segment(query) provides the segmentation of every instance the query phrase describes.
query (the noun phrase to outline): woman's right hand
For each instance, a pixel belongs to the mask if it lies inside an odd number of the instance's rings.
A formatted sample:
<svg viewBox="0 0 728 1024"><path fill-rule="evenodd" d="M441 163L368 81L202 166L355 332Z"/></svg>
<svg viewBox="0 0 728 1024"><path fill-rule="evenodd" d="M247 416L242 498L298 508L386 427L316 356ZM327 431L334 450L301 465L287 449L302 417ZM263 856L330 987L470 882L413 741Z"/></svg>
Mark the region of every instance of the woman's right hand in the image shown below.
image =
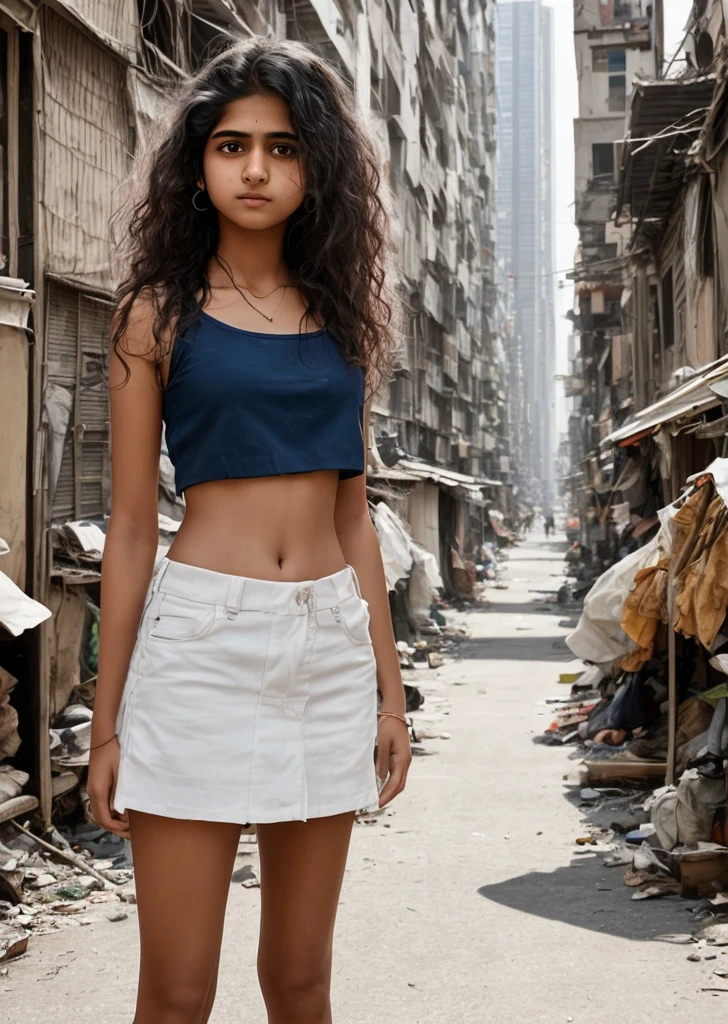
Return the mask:
<svg viewBox="0 0 728 1024"><path fill-rule="evenodd" d="M115 738L90 753L87 788L93 817L97 824L110 832L123 838L130 838L128 811L121 815L112 808L118 776L120 757L119 739Z"/></svg>

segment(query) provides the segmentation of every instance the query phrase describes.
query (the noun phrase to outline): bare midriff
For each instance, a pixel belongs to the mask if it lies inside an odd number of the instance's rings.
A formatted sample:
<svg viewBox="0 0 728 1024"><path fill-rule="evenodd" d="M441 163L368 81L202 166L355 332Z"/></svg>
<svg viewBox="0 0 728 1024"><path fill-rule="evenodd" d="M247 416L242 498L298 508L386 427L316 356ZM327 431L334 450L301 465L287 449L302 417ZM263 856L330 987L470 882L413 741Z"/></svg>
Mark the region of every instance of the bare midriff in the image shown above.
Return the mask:
<svg viewBox="0 0 728 1024"><path fill-rule="evenodd" d="M334 511L339 478L337 471L321 471L281 476L208 482L189 487L185 493L186 509L183 522L168 552L169 559L227 574L275 581L296 582L321 578L343 569L346 564L334 525Z"/></svg>

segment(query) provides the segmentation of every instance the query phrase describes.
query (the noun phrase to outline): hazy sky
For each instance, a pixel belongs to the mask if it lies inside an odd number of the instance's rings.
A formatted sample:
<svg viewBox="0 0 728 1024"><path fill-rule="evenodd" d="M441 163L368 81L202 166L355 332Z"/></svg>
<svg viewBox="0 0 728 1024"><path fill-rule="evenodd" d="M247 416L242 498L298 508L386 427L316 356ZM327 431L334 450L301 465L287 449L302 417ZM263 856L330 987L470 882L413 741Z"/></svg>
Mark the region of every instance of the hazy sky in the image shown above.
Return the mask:
<svg viewBox="0 0 728 1024"><path fill-rule="evenodd" d="M563 273L557 274L557 344L558 348L557 373L567 373L567 340L571 327L563 315L573 306L573 284L565 278L565 273L573 264L578 235L574 223L574 154L573 121L578 115L578 101L574 53L573 20L574 0L546 0L555 12L555 104L556 244L556 268ZM692 5L692 0L665 0L665 52L671 56L682 41L685 27ZM557 407L560 414L558 425L559 432L565 429L565 404L559 400Z"/></svg>

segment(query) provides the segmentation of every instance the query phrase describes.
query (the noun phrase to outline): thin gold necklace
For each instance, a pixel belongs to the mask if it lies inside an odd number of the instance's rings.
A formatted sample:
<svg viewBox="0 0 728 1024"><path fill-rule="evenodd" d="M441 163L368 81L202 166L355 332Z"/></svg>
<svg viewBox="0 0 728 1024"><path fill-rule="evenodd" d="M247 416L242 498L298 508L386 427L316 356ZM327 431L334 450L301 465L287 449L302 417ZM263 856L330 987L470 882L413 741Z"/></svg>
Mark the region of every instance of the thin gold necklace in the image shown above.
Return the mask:
<svg viewBox="0 0 728 1024"><path fill-rule="evenodd" d="M248 289L242 289L235 281L231 268L223 258L216 254L215 258L218 263L230 280L235 289L252 309L267 320L269 323L273 323L275 317L285 296L285 292L290 286L286 284L278 286L265 296L258 296ZM269 297L281 288L282 290L282 295L272 315L268 315L253 304L244 293L246 290L250 292L254 297L262 300Z"/></svg>

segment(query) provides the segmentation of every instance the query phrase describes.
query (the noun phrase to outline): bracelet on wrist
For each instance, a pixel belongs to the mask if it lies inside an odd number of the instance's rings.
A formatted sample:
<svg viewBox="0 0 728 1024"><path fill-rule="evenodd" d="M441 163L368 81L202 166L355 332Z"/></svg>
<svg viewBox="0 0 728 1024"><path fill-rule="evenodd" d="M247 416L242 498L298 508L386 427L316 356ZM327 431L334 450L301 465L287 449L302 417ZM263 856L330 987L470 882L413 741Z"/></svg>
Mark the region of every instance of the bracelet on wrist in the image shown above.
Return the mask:
<svg viewBox="0 0 728 1024"><path fill-rule="evenodd" d="M389 717L397 719L409 729L409 724L404 716L394 712L378 711L377 714L378 718L382 718Z"/></svg>
<svg viewBox="0 0 728 1024"><path fill-rule="evenodd" d="M104 742L103 742L90 747L89 750L92 751L101 747L105 746L113 740L118 738L116 733Z"/></svg>

